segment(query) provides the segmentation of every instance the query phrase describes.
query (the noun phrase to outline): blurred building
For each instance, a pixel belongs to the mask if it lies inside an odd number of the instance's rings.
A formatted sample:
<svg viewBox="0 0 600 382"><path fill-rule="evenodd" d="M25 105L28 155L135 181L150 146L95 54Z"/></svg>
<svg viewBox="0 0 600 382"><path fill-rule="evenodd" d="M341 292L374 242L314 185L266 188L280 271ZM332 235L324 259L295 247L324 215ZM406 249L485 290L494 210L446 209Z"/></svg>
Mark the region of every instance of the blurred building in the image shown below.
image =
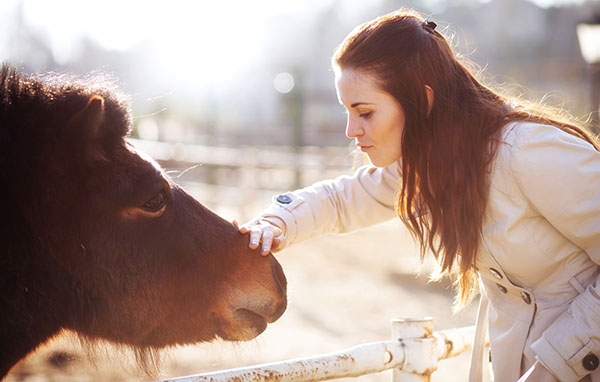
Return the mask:
<svg viewBox="0 0 600 382"><path fill-rule="evenodd" d="M309 2L301 12L282 12L260 20L263 39L254 58L236 57L243 69L225 81L216 79L207 85L198 85L186 67L171 63L171 67L160 66L163 46L150 38L123 50L108 50L89 37L82 36L68 48L66 56L53 51L48 37L34 26L27 24L22 0L11 8L1 8L0 21L4 21L4 40L0 41L0 57L29 72L48 70L70 71L78 73L100 70L116 75L123 89L131 94L136 124L147 137L168 140L237 145L275 145L299 143L310 145L348 145L344 133L345 115L336 98L330 60L333 50L355 25L401 7L412 7L435 20L444 34L453 36L453 43L460 54L469 58L485 69L489 79L498 84L521 84L537 98L550 94L550 98L578 116L590 111L586 103L589 91L585 73L585 64L577 45L576 24L600 12L600 1L578 1L576 5L542 8L527 0L460 0L448 1L426 0L416 1L384 0L369 2L332 0L324 2ZM282 71L294 76L294 88L286 94L276 91L272 81ZM215 59L223 50L202 51L202 46L189 45L187 49L199 49L205 60ZM236 28L229 20L224 14L223 28Z"/></svg>

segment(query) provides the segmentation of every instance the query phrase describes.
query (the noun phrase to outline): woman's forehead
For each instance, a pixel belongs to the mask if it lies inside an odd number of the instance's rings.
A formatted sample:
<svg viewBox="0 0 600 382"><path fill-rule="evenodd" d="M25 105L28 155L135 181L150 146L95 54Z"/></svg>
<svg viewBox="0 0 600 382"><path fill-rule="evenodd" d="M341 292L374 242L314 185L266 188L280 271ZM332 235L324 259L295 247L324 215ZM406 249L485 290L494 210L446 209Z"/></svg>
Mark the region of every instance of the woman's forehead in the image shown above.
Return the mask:
<svg viewBox="0 0 600 382"><path fill-rule="evenodd" d="M356 103L374 103L385 99L390 96L382 90L376 81L371 75L352 69L343 69L336 72L336 87L338 96L340 103L349 106Z"/></svg>

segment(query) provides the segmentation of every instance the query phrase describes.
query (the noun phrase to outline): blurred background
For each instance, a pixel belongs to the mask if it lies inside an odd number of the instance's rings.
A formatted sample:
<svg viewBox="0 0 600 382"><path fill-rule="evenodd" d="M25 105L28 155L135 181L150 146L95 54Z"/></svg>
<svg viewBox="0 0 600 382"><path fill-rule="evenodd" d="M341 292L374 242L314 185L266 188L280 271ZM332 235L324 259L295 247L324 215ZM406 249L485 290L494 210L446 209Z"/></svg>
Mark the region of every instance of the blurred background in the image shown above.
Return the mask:
<svg viewBox="0 0 600 382"><path fill-rule="evenodd" d="M592 106L592 91L597 91L597 66L589 65L583 57L577 34L578 24L600 22L600 4L598 0L423 0L417 1L377 0L233 1L133 1L3 0L0 5L0 58L27 73L50 71L84 74L99 71L112 76L131 97L134 120L133 138L144 139L143 148L177 174L186 169L179 182L200 182L212 187L194 187L208 205L215 207L229 205L228 213L242 220L254 214L248 203L266 196L260 192L267 189L271 194L310 183L325 176L334 176L351 168L352 162L344 132L345 115L336 98L330 60L333 50L353 27L378 15L403 7L414 8L435 20L461 56L468 58L483 68L488 81L500 85L523 85L511 91L547 101L585 119L598 109L598 101ZM600 37L590 33L588 49L599 61ZM247 191L240 197L239 186Z"/></svg>
<svg viewBox="0 0 600 382"><path fill-rule="evenodd" d="M413 8L434 20L459 54L479 64L489 81L536 99L544 99L598 125L600 41L595 24L600 23L600 0L368 0L305 0L135 1L1 0L0 5L0 58L26 73L53 71L81 74L100 72L111 76L130 97L134 122L132 142L158 160L185 189L227 219L249 220L270 202L271 195L308 184L317 180L350 172L356 160L345 136L345 113L336 98L330 60L333 50L355 25L402 7ZM451 316L452 291L447 284L427 284L427 263L418 277L418 256L408 235L398 222L392 222L341 237L324 238L289 249L279 256L290 281L291 304L285 316L254 343L236 345L214 344L180 350L165 363L164 374L174 376L337 350L363 342L387 339L391 317L434 316L437 328L470 325L474 322L474 307L457 316ZM11 373L13 380L113 379L114 366L103 371L98 361L91 372L78 364L88 358L75 355L61 337ZM464 380L461 372L440 371L434 380ZM134 380L148 379L132 368L125 374ZM391 380L389 375L364 377L360 380Z"/></svg>

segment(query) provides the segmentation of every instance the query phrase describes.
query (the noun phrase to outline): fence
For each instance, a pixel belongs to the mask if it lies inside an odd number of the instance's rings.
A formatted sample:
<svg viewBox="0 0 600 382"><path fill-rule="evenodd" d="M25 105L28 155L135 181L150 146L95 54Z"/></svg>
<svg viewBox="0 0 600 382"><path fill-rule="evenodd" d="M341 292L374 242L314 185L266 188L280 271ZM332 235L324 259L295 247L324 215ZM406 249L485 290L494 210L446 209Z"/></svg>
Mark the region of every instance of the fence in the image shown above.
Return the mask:
<svg viewBox="0 0 600 382"><path fill-rule="evenodd" d="M209 207L227 206L236 210L236 216L252 216L256 213L249 206L259 200L266 206L272 195L313 183L319 180L335 177L351 171L354 159L347 147L303 147L297 150L290 147L221 147L132 139L128 139L136 148L148 154L157 161L166 169L171 171L171 176L189 192Z"/></svg>
<svg viewBox="0 0 600 382"><path fill-rule="evenodd" d="M130 139L134 146L147 153L168 169L180 169L179 174L175 173L178 183L184 183L187 190L198 196L202 202L210 204L230 204L234 201L241 210L261 192L271 195L276 192L295 188L302 183L307 184L347 172L352 167L352 159L345 148L305 148L301 151L286 149L231 148L149 141ZM335 353L235 369L163 380L159 382L209 382L232 381L239 382L262 381L319 381L370 374L393 369L393 382L408 381L429 381L440 360L453 357L470 350L475 328L469 327L434 332L432 319L418 320L397 319L392 322L392 340L363 344ZM193 176L180 177L190 168L197 165L201 166Z"/></svg>
<svg viewBox="0 0 600 382"><path fill-rule="evenodd" d="M475 326L433 332L433 319L396 319L392 321L392 340L359 345L340 352L279 362L163 380L158 382L223 382L228 381L243 382L292 381L297 382L320 381L346 377L354 377L393 369L393 382L430 381L431 374L436 370L439 361L456 356L470 350L475 332Z"/></svg>
<svg viewBox="0 0 600 382"><path fill-rule="evenodd" d="M206 170L207 183L212 184L223 183L218 180L224 180L226 184L228 179L209 179L220 176L214 170L221 169L251 171L250 176L243 177L252 179L251 185L264 189L283 188L292 188L296 182L320 180L325 176L332 174L339 175L340 172L349 170L353 163L353 158L347 147L324 147L308 146L297 148L285 146L276 146L254 147L250 146L230 147L210 146L194 144L188 144L132 139L128 139L133 145L168 167L187 167L199 164L201 170ZM275 171L276 175L272 177L265 177L264 172ZM238 186L240 180L240 176L234 176ZM315 175L316 179L307 179Z"/></svg>

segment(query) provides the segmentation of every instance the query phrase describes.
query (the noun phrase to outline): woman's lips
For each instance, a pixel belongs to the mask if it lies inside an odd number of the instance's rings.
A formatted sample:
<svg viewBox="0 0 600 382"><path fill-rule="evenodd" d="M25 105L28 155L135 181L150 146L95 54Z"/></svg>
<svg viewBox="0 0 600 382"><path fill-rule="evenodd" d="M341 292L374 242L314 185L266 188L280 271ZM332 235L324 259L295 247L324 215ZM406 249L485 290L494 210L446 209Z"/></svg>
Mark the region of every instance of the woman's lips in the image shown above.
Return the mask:
<svg viewBox="0 0 600 382"><path fill-rule="evenodd" d="M365 152L369 150L369 149L373 147L374 146L366 145L358 145L359 149L363 152Z"/></svg>

